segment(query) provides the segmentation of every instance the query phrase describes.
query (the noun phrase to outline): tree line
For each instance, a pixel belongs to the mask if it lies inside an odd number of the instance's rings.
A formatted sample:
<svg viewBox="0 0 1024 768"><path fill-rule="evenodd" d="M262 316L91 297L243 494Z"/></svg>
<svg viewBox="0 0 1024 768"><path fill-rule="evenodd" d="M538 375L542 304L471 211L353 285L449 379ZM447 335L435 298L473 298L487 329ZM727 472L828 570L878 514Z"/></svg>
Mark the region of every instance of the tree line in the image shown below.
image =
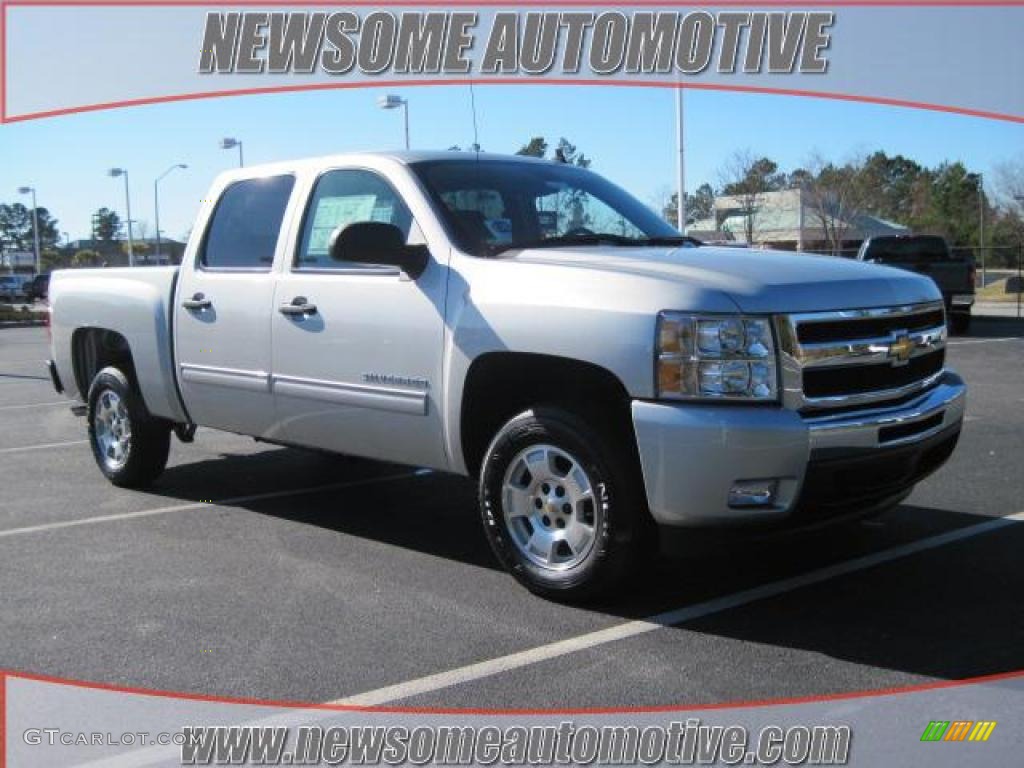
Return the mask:
<svg viewBox="0 0 1024 768"><path fill-rule="evenodd" d="M802 166L786 173L774 160L745 151L736 152L720 167L717 187L707 182L686 196L687 224L714 217L715 196L733 196L748 243L754 241L757 233L757 213L769 192L801 188L805 205L816 225L820 226L832 250L839 252L853 222L863 213L906 226L914 233L942 235L954 247L973 248L979 245L982 226L985 246L1008 249L1004 255L1014 263L1017 256L1011 252L1024 241L1024 158L998 164L992 179L984 179L959 161L944 162L930 168L900 154L890 155L880 150L840 162L826 159L819 153L812 154ZM677 196L673 194L664 207L664 216L674 223L676 219Z"/></svg>
<svg viewBox="0 0 1024 768"><path fill-rule="evenodd" d="M900 154L890 155L880 150L838 162L813 153L800 167L785 173L773 159L744 150L733 153L719 168L717 184L706 182L686 197L687 226L714 217L716 196L734 197L733 210L739 210L747 242L756 241L759 211L767 193L790 189L802 189L804 203L834 252L839 252L852 224L860 215L867 214L905 226L915 233L943 235L953 247L976 248L984 225L984 244L998 249L988 263L1016 264L1015 250L1024 242L1024 156L998 164L991 179L984 179L960 161L944 162L930 168ZM98 247L72 253L60 248L59 222L46 207L38 207L37 214L43 269L99 265L111 250L124 249L124 223L116 212L104 207L93 213L93 239ZM31 252L34 247L32 210L20 203L0 204L0 243L4 250ZM516 154L551 159L587 168L593 160L564 136L555 143L536 135L520 146ZM677 195L664 196L657 207L669 222L676 223ZM137 222L134 249L138 255L147 251L145 222ZM567 203L578 208L578 200Z"/></svg>

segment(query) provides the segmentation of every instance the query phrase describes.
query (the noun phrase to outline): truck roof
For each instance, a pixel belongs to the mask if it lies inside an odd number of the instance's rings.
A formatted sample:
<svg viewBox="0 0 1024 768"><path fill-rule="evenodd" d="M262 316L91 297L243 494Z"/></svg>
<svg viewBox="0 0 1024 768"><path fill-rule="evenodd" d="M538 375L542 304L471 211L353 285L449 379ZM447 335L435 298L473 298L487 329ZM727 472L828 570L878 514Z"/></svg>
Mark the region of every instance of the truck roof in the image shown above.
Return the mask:
<svg viewBox="0 0 1024 768"><path fill-rule="evenodd" d="M339 164L351 163L365 158L384 159L405 165L420 162L442 160L471 159L477 154L470 151L440 150L396 150L394 151L365 151L335 154L247 166L224 171L217 176L226 180L242 179L289 171L314 169ZM483 159L527 163L549 163L553 160L519 155L480 152L479 156Z"/></svg>

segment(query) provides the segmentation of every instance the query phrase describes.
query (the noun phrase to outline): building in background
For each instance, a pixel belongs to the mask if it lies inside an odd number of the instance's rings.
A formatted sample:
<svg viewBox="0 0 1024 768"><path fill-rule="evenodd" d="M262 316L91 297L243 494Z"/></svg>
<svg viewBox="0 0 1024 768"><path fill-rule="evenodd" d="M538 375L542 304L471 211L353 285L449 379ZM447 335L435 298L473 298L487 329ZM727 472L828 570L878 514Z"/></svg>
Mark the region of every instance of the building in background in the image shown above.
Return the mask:
<svg viewBox="0 0 1024 768"><path fill-rule="evenodd" d="M761 193L752 204L751 198L736 196L716 196L714 202L714 216L693 223L687 228L687 233L706 242L821 253L833 253L835 249L828 236L820 216L806 191L799 188ZM864 213L857 212L847 219L839 220L837 229L841 234L840 254L853 256L864 238L872 236L910 234L908 227ZM751 221L748 227L748 211ZM748 243L748 234L752 235Z"/></svg>

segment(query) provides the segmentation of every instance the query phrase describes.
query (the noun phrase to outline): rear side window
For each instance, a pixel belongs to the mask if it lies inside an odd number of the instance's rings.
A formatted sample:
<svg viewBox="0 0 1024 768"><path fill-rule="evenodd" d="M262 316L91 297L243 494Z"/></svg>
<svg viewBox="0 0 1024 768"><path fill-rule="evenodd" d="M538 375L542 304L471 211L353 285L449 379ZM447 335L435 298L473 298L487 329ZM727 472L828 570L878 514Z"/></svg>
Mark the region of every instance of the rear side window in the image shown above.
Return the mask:
<svg viewBox="0 0 1024 768"><path fill-rule="evenodd" d="M277 176L239 181L226 188L219 199L207 232L199 263L204 267L215 269L254 269L267 270L271 268L280 229L286 208L294 183L294 177L290 175Z"/></svg>
<svg viewBox="0 0 1024 768"><path fill-rule="evenodd" d="M925 262L942 261L950 259L950 252L944 238L932 236L917 236L902 238L877 238L870 242L865 254L865 258L878 260L887 263Z"/></svg>

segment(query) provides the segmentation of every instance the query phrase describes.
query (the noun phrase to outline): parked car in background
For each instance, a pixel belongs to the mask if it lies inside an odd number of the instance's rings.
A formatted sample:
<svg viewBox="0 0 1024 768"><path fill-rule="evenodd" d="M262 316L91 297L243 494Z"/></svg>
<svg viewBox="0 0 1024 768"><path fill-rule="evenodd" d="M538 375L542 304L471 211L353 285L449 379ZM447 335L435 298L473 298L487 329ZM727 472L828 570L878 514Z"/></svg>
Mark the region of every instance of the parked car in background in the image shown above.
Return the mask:
<svg viewBox="0 0 1024 768"><path fill-rule="evenodd" d="M27 301L34 301L47 298L50 279L50 273L43 273L35 276L25 284L24 289Z"/></svg>
<svg viewBox="0 0 1024 768"><path fill-rule="evenodd" d="M0 300L12 302L24 297L24 282L20 276L14 275L2 275L0 278Z"/></svg>
<svg viewBox="0 0 1024 768"><path fill-rule="evenodd" d="M858 260L884 264L917 272L931 277L941 291L952 330L958 333L966 332L970 326L971 310L975 300L976 267L973 257L955 255L944 238L932 235L898 235L871 237L863 242L858 254Z"/></svg>

